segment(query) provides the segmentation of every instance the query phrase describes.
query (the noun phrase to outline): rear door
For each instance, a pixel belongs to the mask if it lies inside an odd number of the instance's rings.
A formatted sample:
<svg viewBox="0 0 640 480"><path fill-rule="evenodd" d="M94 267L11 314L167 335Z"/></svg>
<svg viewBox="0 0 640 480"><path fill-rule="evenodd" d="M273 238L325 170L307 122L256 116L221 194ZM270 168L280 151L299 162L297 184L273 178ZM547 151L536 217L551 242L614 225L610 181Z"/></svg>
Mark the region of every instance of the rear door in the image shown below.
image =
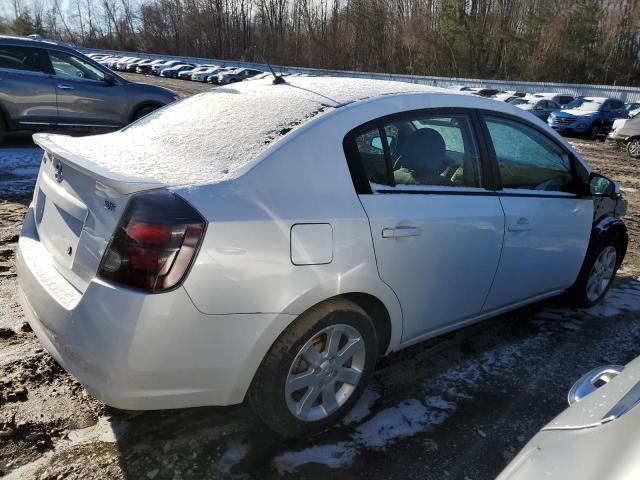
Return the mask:
<svg viewBox="0 0 640 480"><path fill-rule="evenodd" d="M365 125L348 135L345 145L352 157L357 157L364 170L359 197L369 219L380 278L391 287L399 298L403 313L403 340L407 341L445 329L479 314L487 296L498 264L504 229L504 216L497 195L484 187L484 176L473 126L473 117L464 111L424 110L385 118Z"/></svg>
<svg viewBox="0 0 640 480"><path fill-rule="evenodd" d="M502 188L499 192L499 198L505 213L505 234L500 263L484 311L490 311L559 292L573 284L581 267L589 240L593 216L592 199L575 193L579 188L571 154L544 133L543 127L537 127L512 117L504 117L486 114L482 116L490 154L496 162Z"/></svg>
<svg viewBox="0 0 640 480"><path fill-rule="evenodd" d="M48 67L48 59L46 53L38 48L26 47L0 44L0 104L13 122L18 122L26 128L31 126L56 124L57 119L57 112L55 88Z"/></svg>
<svg viewBox="0 0 640 480"><path fill-rule="evenodd" d="M112 83L106 81L105 72L101 70L81 57L65 52L53 50L49 50L49 55L54 74L59 124L68 126L111 127L120 128L128 123L128 101L126 89L126 85L117 79Z"/></svg>

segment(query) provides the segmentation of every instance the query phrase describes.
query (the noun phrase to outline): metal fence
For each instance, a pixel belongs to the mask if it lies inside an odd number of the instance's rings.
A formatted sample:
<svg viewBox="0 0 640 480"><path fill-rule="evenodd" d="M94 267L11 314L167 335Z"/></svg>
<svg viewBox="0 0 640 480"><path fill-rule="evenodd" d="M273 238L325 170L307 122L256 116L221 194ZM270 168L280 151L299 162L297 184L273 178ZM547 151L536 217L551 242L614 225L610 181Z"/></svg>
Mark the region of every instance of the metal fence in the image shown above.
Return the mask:
<svg viewBox="0 0 640 480"><path fill-rule="evenodd" d="M398 81L441 87L456 85L491 88L510 91L517 91L529 93L542 92L566 93L577 96L615 97L624 102L640 101L640 88L609 85L596 85L496 80L424 76L351 71L319 69L299 67L272 65L273 69L279 73L294 73L321 76L331 76ZM192 63L251 68L267 70L266 64L208 58L178 56L98 49L77 48L80 51L86 53L94 52L117 55L142 57L154 59L160 59L177 60Z"/></svg>

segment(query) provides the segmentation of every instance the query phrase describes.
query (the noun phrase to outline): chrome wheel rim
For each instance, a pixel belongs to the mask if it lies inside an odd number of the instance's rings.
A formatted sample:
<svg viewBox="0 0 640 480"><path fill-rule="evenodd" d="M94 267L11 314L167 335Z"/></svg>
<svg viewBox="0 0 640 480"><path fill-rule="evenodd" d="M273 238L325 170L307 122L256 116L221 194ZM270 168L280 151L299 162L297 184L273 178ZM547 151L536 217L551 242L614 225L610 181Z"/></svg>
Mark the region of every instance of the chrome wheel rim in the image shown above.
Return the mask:
<svg viewBox="0 0 640 480"><path fill-rule="evenodd" d="M616 249L612 246L607 246L599 255L593 265L587 281L587 299L591 302L596 302L608 287L612 279L614 274L617 256Z"/></svg>
<svg viewBox="0 0 640 480"><path fill-rule="evenodd" d="M353 327L343 324L336 324L328 327L315 334L299 351L293 361L286 378L285 389L286 402L290 412L299 420L310 422L324 419L339 409L350 398L360 381L365 364L366 352L362 335Z"/></svg>
<svg viewBox="0 0 640 480"><path fill-rule="evenodd" d="M628 152L629 150L630 155L634 156L635 157L639 157L640 155L640 141L634 140L629 145Z"/></svg>

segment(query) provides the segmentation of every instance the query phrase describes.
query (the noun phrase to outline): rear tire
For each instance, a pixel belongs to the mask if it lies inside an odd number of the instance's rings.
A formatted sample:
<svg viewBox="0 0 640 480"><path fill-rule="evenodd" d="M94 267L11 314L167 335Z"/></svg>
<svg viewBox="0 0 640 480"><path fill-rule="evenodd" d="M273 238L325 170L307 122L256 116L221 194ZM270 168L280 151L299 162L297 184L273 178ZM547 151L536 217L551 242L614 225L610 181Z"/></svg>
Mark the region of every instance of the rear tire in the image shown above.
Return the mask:
<svg viewBox="0 0 640 480"><path fill-rule="evenodd" d="M627 151L629 155L633 158L640 158L640 138L632 138L627 144Z"/></svg>
<svg viewBox="0 0 640 480"><path fill-rule="evenodd" d="M624 254L619 240L613 233L607 233L593 237L587 251L583 265L576 281L569 291L569 300L575 306L582 308L589 308L601 302L611 286Z"/></svg>
<svg viewBox="0 0 640 480"><path fill-rule="evenodd" d="M362 308L345 299L333 299L315 306L303 314L280 335L267 354L254 379L249 392L249 399L256 413L269 427L285 437L300 437L312 435L326 429L339 420L350 410L362 394L367 385L376 362L377 350L376 334L372 320Z"/></svg>

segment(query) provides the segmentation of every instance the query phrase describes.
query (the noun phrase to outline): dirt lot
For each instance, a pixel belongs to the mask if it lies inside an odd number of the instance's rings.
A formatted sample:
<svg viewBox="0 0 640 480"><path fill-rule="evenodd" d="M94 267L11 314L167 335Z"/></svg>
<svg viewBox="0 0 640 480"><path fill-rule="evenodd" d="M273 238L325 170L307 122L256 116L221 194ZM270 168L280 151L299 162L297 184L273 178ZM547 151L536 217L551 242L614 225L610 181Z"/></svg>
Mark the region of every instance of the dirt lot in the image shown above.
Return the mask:
<svg viewBox="0 0 640 480"><path fill-rule="evenodd" d="M363 399L342 425L316 438L286 442L264 428L246 405L224 408L213 407L153 412L127 412L111 409L92 397L44 351L24 319L16 298L15 247L37 169L39 153L28 141L15 141L0 151L0 475L10 479L152 479L278 478L459 479L492 480L529 438L565 407L566 392L575 379L594 366L605 363L625 363L640 354L640 225L640 167L622 152L610 150L601 143L574 139L573 143L598 170L621 181L630 206L626 221L632 235L627 259L605 304L587 311L567 308L560 299L539 303L402 351L381 361ZM188 93L208 86L177 81L152 79Z"/></svg>

